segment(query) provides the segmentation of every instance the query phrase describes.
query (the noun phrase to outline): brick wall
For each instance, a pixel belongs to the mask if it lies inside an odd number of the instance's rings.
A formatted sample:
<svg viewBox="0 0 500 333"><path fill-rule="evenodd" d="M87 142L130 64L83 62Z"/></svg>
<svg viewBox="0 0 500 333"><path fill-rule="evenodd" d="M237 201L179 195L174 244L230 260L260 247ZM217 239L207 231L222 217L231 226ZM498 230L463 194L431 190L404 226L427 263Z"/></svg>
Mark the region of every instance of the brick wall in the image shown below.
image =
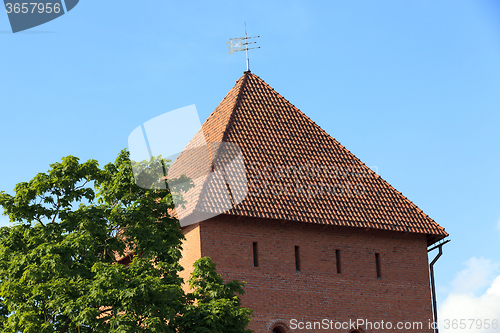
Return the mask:
<svg viewBox="0 0 500 333"><path fill-rule="evenodd" d="M348 328L337 329L292 329L291 320L295 318L299 322L330 320L341 323L360 319L369 320L374 327L364 326L362 332L433 332L427 326L432 317L427 255L425 235L356 228L351 228L295 222L235 217L222 215L185 229L187 240L187 256L182 263L188 265L199 255L211 257L217 265L218 271L226 281L235 279L246 282L246 294L242 298L244 306L254 309L255 316L249 327L257 332L270 332L273 325L280 322L287 325L286 332L351 332ZM424 329L374 329L383 321L395 325L399 322L422 322ZM300 260L300 273L295 270L295 246L299 246ZM257 242L259 267L254 267L253 252L253 242ZM340 250L341 274L337 274L335 250ZM377 278L375 253L379 253L381 278Z"/></svg>
<svg viewBox="0 0 500 333"><path fill-rule="evenodd" d="M183 232L186 239L184 241L182 245L182 257L180 263L184 268L184 270L180 272L179 276L183 279L185 283L183 288L187 293L190 289L187 282L189 280L190 276L193 271L193 263L201 257L200 229L199 224L195 224L183 228Z"/></svg>

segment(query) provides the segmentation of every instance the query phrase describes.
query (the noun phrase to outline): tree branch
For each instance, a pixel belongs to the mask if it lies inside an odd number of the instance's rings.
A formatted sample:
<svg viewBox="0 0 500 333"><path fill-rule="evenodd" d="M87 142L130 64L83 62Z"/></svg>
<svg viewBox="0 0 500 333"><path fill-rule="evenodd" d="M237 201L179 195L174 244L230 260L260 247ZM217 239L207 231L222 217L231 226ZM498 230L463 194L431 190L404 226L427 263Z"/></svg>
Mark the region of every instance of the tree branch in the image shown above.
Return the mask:
<svg viewBox="0 0 500 333"><path fill-rule="evenodd" d="M57 194L57 202L56 211L52 220L52 223L54 223L56 218L58 214L60 209L59 200L60 200L59 198L59 194Z"/></svg>
<svg viewBox="0 0 500 333"><path fill-rule="evenodd" d="M69 318L67 318L65 325L58 331L61 332L67 332L70 324L71 323L71 319Z"/></svg>

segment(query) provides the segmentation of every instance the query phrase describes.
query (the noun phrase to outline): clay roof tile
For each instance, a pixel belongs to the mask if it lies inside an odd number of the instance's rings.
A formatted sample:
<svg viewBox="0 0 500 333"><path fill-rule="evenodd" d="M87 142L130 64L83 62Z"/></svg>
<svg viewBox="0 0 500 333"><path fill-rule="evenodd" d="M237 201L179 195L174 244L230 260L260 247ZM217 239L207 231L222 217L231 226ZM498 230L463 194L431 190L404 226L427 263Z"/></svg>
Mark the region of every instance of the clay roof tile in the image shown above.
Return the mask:
<svg viewBox="0 0 500 333"><path fill-rule="evenodd" d="M231 142L239 146L243 155L248 179L249 195L238 205L225 213L231 215L276 218L313 223L322 223L427 234L431 244L449 235L440 226L412 202L369 168L354 155L260 78L246 71L202 126L207 143ZM200 199L198 205L210 206L216 203ZM289 194L280 192L274 188L291 190ZM295 166L296 173L284 172ZM262 177L261 182L256 182L254 177ZM276 170L281 170L287 176L280 175ZM313 177L315 172L322 176L317 178ZM264 188L265 183L271 188Z"/></svg>

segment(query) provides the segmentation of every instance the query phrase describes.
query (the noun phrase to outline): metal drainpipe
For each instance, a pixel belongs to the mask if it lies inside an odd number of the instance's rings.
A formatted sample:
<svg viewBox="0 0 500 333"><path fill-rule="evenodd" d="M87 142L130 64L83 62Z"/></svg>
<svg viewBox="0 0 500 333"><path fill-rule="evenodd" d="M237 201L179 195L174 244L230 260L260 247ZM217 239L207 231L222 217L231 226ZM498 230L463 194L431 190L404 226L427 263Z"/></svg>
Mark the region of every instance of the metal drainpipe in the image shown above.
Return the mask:
<svg viewBox="0 0 500 333"><path fill-rule="evenodd" d="M430 264L431 289L432 290L433 310L435 327L434 331L435 333L439 333L438 327L437 324L438 320L437 311L437 304L435 288L434 271L434 265L442 255L443 254L442 250L442 246L451 241L452 240L448 240L428 250L428 252L429 252L437 248L439 249L439 252L434 259Z"/></svg>

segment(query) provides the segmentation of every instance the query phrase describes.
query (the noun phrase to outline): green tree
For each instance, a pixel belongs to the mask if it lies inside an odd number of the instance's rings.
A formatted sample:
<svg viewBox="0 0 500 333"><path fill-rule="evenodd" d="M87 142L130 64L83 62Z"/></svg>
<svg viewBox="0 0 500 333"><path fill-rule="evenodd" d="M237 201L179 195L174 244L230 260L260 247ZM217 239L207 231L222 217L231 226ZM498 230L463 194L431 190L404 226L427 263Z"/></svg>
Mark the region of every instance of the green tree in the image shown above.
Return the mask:
<svg viewBox="0 0 500 333"><path fill-rule="evenodd" d="M171 191L153 186L162 180L156 169L165 171L169 167L159 158L141 162L136 165L141 171L141 185L149 181L149 189L136 186L128 153L125 149L115 161L101 169L94 159L81 164L78 158L69 156L51 165L49 172L36 175L31 181L17 184L14 197L0 191L0 204L14 226L0 228L0 332L131 332L250 332L246 329L252 311L241 306L238 294L243 294L242 284L236 281L225 284L215 270L215 266L207 257L197 261L191 282L194 291L191 295L184 293L178 272L183 268L179 264L183 235L178 221L169 214L175 206ZM118 259L130 254L133 259L127 266L118 263ZM169 181L169 186L186 186L186 179Z"/></svg>
<svg viewBox="0 0 500 333"><path fill-rule="evenodd" d="M189 284L193 291L188 297L187 310L183 316L178 318L179 333L201 333L224 332L251 332L253 331L246 329L252 313L251 309L242 308L240 298L234 294L244 294L243 288L243 284L235 280L224 284L221 276L216 273L216 266L209 258L205 257L195 262L193 272Z"/></svg>

